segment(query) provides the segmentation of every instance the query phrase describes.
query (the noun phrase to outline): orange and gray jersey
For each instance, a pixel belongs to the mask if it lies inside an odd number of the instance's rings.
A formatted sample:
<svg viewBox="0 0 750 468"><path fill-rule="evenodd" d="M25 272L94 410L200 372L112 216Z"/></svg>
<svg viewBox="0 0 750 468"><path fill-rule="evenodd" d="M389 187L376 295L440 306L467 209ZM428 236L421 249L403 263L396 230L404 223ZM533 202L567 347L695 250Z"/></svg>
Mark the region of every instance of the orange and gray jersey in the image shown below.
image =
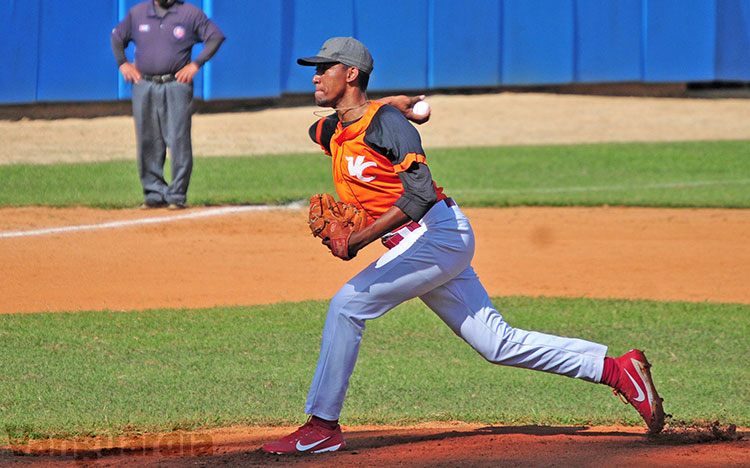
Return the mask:
<svg viewBox="0 0 750 468"><path fill-rule="evenodd" d="M352 203L367 213L370 223L384 214L394 204L413 220L419 220L436 202L446 197L432 179L422 147L419 133L398 110L391 106L372 102L362 119L345 124L339 121L336 114L321 119L310 127L310 136L332 159L333 178L338 196L344 203Z"/></svg>

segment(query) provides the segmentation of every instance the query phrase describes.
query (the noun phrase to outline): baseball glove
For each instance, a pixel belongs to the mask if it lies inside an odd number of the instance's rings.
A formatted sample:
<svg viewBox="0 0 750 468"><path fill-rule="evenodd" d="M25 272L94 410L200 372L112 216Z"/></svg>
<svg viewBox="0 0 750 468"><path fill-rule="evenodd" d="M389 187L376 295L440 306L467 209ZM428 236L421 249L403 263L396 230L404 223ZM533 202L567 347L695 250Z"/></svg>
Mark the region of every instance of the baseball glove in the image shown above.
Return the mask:
<svg viewBox="0 0 750 468"><path fill-rule="evenodd" d="M332 254L346 261L354 257L348 253L348 241L351 234L364 228L367 224L366 214L353 205L336 201L331 194L316 194L310 198L310 202L308 222L312 234L325 242L328 241Z"/></svg>

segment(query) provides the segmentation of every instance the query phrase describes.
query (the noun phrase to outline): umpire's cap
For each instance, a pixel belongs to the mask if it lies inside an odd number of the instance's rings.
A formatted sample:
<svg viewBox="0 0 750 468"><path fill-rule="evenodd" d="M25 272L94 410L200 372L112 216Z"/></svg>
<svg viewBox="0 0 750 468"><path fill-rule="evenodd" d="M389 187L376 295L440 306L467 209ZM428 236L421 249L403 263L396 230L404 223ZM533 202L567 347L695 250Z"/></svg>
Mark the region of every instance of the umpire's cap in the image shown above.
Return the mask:
<svg viewBox="0 0 750 468"><path fill-rule="evenodd" d="M356 67L368 75L372 72L373 66L373 60L367 48L359 41L352 37L334 37L329 39L325 42L316 56L301 58L297 60L298 65L311 66L315 66L321 63L339 62L345 65Z"/></svg>

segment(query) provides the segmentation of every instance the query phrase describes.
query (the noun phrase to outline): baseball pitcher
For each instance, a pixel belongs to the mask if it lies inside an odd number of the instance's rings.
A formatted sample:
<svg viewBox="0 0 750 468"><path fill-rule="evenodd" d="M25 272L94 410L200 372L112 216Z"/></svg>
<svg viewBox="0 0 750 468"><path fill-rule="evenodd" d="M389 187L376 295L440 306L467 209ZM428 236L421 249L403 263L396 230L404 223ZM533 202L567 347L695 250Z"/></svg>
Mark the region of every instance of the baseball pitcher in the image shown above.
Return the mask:
<svg viewBox="0 0 750 468"><path fill-rule="evenodd" d="M665 423L662 403L651 378L649 363L641 351L635 350L617 358L606 357L607 346L579 339L561 337L510 327L494 307L471 265L476 241L469 221L458 205L432 179L419 134L402 112L388 104L369 100L365 92L374 63L367 48L355 38L334 37L325 42L316 56L297 59L299 64L314 67L315 102L318 106L331 107L335 112L312 125L309 135L331 159L333 180L341 205L329 196L317 195L311 198L310 229L335 256L345 260L354 257L360 249L379 239L388 251L342 286L331 301L323 331L319 359L306 403L307 423L290 434L261 448L275 454L337 451L346 444L338 421L367 320L378 318L402 302L418 297L457 335L491 363L537 370L609 385L638 411L651 431L660 431Z"/></svg>

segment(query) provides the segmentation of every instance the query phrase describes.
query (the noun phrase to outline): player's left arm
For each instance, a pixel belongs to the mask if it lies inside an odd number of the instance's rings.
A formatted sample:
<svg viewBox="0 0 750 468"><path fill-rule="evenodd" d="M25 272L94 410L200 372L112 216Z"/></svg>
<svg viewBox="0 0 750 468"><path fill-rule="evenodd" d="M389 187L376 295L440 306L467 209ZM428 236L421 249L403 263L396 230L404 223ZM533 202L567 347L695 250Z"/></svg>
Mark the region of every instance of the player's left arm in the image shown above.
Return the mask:
<svg viewBox="0 0 750 468"><path fill-rule="evenodd" d="M348 247L350 256L355 256L358 251L384 235L409 222L412 219L401 210L401 209L394 205L381 216L370 224L365 228L357 232L353 232L349 238L349 243Z"/></svg>
<svg viewBox="0 0 750 468"><path fill-rule="evenodd" d="M335 113L319 119L318 121L311 125L308 132L311 140L319 145L326 155L331 156L330 140L336 129L338 122L338 118L336 113Z"/></svg>
<svg viewBox="0 0 750 468"><path fill-rule="evenodd" d="M431 174L424 160L420 137L416 129L393 109L381 108L372 123L365 138L366 143L390 159L404 187L404 192L389 210L365 228L352 234L349 240L349 251L353 256L359 250L375 240L413 220L418 221L433 206L437 199Z"/></svg>
<svg viewBox="0 0 750 468"><path fill-rule="evenodd" d="M404 186L404 193L385 213L362 230L351 233L348 249L351 257L355 256L358 251L376 240L413 220L418 221L435 204L437 197L429 169L424 163L413 163L409 169L399 174Z"/></svg>

